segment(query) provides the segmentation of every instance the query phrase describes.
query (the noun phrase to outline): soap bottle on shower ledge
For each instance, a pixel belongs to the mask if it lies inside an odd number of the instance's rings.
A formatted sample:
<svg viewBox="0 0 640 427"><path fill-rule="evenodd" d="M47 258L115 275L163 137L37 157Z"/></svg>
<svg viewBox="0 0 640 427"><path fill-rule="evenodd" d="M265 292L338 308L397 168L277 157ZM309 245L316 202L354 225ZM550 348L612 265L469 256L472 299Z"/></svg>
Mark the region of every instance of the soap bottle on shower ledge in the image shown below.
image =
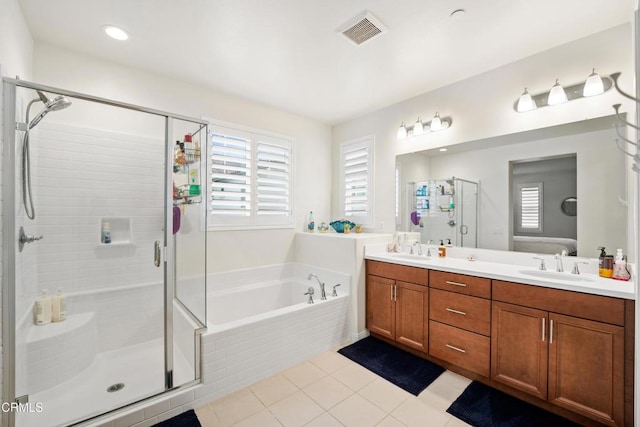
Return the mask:
<svg viewBox="0 0 640 427"><path fill-rule="evenodd" d="M101 242L104 244L110 244L112 240L111 241L110 223L108 222L103 222L102 225L102 233Z"/></svg>
<svg viewBox="0 0 640 427"><path fill-rule="evenodd" d="M311 210L308 217L307 226L307 231L311 233L315 232L314 231L315 225L313 212Z"/></svg>

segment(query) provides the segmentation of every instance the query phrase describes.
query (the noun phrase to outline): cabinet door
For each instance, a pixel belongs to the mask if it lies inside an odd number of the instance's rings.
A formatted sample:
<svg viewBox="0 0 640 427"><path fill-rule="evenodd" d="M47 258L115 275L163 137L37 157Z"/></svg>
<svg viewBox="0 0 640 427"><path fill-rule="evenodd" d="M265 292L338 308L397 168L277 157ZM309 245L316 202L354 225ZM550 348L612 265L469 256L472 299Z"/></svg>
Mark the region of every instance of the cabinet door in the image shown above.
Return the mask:
<svg viewBox="0 0 640 427"><path fill-rule="evenodd" d="M428 352L428 289L427 287L399 281L396 281L395 299L396 301L396 325L395 337L396 341L421 351Z"/></svg>
<svg viewBox="0 0 640 427"><path fill-rule="evenodd" d="M623 327L551 313L550 317L549 356L549 401L555 404L587 416L605 424L621 426L623 422L624 398L624 331Z"/></svg>
<svg viewBox="0 0 640 427"><path fill-rule="evenodd" d="M547 390L548 347L547 340L547 312L539 310L493 301L492 306L491 368L491 375L492 379L508 385L540 398L547 399Z"/></svg>
<svg viewBox="0 0 640 427"><path fill-rule="evenodd" d="M391 339L395 339L395 325L394 280L368 275L366 286L366 311L367 327L370 331Z"/></svg>

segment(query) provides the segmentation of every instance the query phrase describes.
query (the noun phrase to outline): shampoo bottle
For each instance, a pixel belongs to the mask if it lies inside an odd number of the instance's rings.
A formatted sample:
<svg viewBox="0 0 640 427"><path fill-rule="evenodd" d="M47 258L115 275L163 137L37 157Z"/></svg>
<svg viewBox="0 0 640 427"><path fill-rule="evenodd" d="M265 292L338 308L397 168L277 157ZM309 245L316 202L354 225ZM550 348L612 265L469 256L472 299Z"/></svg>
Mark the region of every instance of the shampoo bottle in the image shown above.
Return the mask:
<svg viewBox="0 0 640 427"><path fill-rule="evenodd" d="M102 225L102 236L101 240L103 244L110 244L111 242L110 222L103 222Z"/></svg>
<svg viewBox="0 0 640 427"><path fill-rule="evenodd" d="M58 289L56 295L52 299L52 321L57 322L65 320L67 316L66 303L66 299L63 295L61 289Z"/></svg>
<svg viewBox="0 0 640 427"><path fill-rule="evenodd" d="M36 325L42 325L50 323L52 319L52 302L51 297L47 295L47 290L43 290L41 296L36 299L34 310L34 317Z"/></svg>

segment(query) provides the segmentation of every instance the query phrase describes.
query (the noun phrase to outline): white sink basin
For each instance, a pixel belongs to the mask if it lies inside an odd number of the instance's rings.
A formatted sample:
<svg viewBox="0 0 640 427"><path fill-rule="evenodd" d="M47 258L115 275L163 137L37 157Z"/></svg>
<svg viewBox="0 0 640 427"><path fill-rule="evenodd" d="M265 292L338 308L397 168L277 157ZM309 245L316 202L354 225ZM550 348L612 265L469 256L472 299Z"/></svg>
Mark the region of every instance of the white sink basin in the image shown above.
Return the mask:
<svg viewBox="0 0 640 427"><path fill-rule="evenodd" d="M420 255L403 253L395 253L390 256L396 258L408 260L423 261L429 260L431 258L424 255Z"/></svg>
<svg viewBox="0 0 640 427"><path fill-rule="evenodd" d="M558 280L578 282L592 282L595 280L593 278L583 275L579 275L575 274L541 270L520 270L519 273L527 275L539 277L541 278Z"/></svg>

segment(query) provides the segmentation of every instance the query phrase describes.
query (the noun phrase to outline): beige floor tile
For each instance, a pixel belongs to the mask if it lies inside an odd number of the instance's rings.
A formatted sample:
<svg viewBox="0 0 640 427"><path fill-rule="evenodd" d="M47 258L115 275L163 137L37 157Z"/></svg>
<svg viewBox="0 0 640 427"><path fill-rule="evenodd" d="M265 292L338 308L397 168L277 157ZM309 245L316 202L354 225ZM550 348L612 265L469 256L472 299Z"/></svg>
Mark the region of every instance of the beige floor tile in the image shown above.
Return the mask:
<svg viewBox="0 0 640 427"><path fill-rule="evenodd" d="M347 365L353 363L352 361L336 352L330 351L321 354L309 360L309 361L322 370L329 374L330 374Z"/></svg>
<svg viewBox="0 0 640 427"><path fill-rule="evenodd" d="M472 426L459 419L453 416L450 416L450 420L449 421L445 426L446 427L470 427Z"/></svg>
<svg viewBox="0 0 640 427"><path fill-rule="evenodd" d="M473 381L463 376L447 370L436 379L430 386L437 384L444 384L451 388L453 388L460 391L460 394Z"/></svg>
<svg viewBox="0 0 640 427"><path fill-rule="evenodd" d="M267 409L265 409L245 419L234 425L234 427L283 427L280 423L272 413Z"/></svg>
<svg viewBox="0 0 640 427"><path fill-rule="evenodd" d="M196 414L200 422L203 427L218 427L223 425L213 410L209 405L207 405L200 408L195 409Z"/></svg>
<svg viewBox="0 0 640 427"><path fill-rule="evenodd" d="M222 398L210 404L223 426L230 426L264 409L265 407L249 388L245 388L230 395Z"/></svg>
<svg viewBox="0 0 640 427"><path fill-rule="evenodd" d="M269 407L270 411L274 414L280 423L286 427L291 427L302 426L316 418L324 412L322 408L303 392L300 391L292 395L277 402Z"/></svg>
<svg viewBox="0 0 640 427"><path fill-rule="evenodd" d="M328 412L347 427L363 427L374 426L385 418L387 414L364 398L355 394L338 404Z"/></svg>
<svg viewBox="0 0 640 427"><path fill-rule="evenodd" d="M357 364L349 364L333 373L332 376L336 379L355 391L358 391L379 377L363 367Z"/></svg>
<svg viewBox="0 0 640 427"><path fill-rule="evenodd" d="M378 427L403 427L406 425L389 415L379 423L375 426Z"/></svg>
<svg viewBox="0 0 640 427"><path fill-rule="evenodd" d="M283 375L275 375L250 386L251 389L254 393L262 402L265 406L269 406L274 403L300 390Z"/></svg>
<svg viewBox="0 0 640 427"><path fill-rule="evenodd" d="M325 377L328 374L309 362L305 362L295 366L283 372L283 375L299 388L303 388Z"/></svg>
<svg viewBox="0 0 640 427"><path fill-rule="evenodd" d="M352 390L332 377L328 376L318 381L303 389L305 393L326 410L328 410L354 393Z"/></svg>
<svg viewBox="0 0 640 427"><path fill-rule="evenodd" d="M309 423L304 426L306 427L343 427L343 424L338 421L332 416L326 412L321 415L313 420Z"/></svg>
<svg viewBox="0 0 640 427"><path fill-rule="evenodd" d="M387 413L391 412L412 395L404 390L381 378L377 378L359 391L358 394L368 400Z"/></svg>
<svg viewBox="0 0 640 427"><path fill-rule="evenodd" d="M404 402L395 410L390 414L396 419L410 427L423 427L427 426L432 427L444 427L450 420L450 416L446 413L434 408L414 397L412 397Z"/></svg>
<svg viewBox="0 0 640 427"><path fill-rule="evenodd" d="M450 398L437 393L427 388L423 392L422 391L418 397L419 400L429 405L442 412L446 412L447 408L451 405L457 396ZM441 392L444 390L440 390Z"/></svg>

